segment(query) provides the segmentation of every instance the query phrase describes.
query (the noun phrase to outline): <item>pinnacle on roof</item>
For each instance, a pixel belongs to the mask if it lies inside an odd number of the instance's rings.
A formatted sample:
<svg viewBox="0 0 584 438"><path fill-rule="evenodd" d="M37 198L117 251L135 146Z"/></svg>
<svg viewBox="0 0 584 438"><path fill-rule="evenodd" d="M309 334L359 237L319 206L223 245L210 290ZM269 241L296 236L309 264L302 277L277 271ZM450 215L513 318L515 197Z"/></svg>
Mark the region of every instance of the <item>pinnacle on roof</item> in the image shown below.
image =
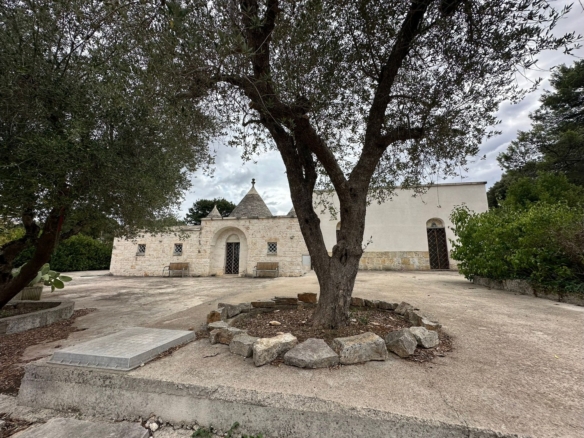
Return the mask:
<svg viewBox="0 0 584 438"><path fill-rule="evenodd" d="M252 187L238 205L231 213L228 217L273 217L271 212L255 188L255 179L252 179Z"/></svg>
<svg viewBox="0 0 584 438"><path fill-rule="evenodd" d="M291 217L297 217L294 207L293 206L289 212L288 212L286 216Z"/></svg>
<svg viewBox="0 0 584 438"><path fill-rule="evenodd" d="M212 210L206 217L207 218L222 218L222 216L220 212L218 210L216 206L215 204Z"/></svg>

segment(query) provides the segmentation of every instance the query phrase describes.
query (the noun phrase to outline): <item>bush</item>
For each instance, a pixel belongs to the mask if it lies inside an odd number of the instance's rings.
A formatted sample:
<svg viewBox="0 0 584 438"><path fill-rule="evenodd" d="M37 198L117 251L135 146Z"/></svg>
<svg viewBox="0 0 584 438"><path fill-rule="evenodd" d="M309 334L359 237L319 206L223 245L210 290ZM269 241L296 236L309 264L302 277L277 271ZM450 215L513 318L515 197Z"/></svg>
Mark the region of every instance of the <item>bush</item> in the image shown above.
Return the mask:
<svg viewBox="0 0 584 438"><path fill-rule="evenodd" d="M111 259L112 247L113 243L104 243L100 241L84 235L76 235L60 243L55 253L51 258L50 263L51 269L62 272L109 269ZM28 248L19 255L14 264L16 266L20 266L28 261L32 256L34 249Z"/></svg>
<svg viewBox="0 0 584 438"><path fill-rule="evenodd" d="M478 276L499 280L510 279L525 279L534 285L558 291L575 291L584 292L584 209L580 206L571 207L564 203L552 204L538 201L527 208L514 208L508 205L479 214L474 214L464 206L456 208L451 215L454 233L458 239L452 242L452 257L459 262L459 271L468 279Z"/></svg>

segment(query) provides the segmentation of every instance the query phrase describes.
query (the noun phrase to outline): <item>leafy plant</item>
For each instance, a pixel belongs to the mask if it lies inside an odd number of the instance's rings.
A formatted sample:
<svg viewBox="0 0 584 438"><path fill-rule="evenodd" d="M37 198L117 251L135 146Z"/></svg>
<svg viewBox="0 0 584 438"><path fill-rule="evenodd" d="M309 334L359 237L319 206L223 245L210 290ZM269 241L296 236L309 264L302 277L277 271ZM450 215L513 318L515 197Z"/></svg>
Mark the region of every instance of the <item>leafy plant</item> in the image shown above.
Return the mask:
<svg viewBox="0 0 584 438"><path fill-rule="evenodd" d="M41 269L36 276L27 286L34 286L39 283L42 283L46 286L51 286L51 292L57 289L62 289L66 286L64 283L72 281L71 277L62 275L58 272L50 269L50 265L48 264L43 265ZM12 276L15 277L20 274L22 267L12 269Z"/></svg>
<svg viewBox="0 0 584 438"><path fill-rule="evenodd" d="M472 213L466 206L456 207L451 216L451 220L454 225L453 231L457 238L452 243L452 257L458 261L459 271L468 279L478 276L499 280L512 279L524 279L541 288L559 291L584 291L584 210L582 206L571 207L564 203L551 204L539 201L527 208L505 205L501 208L478 214Z"/></svg>

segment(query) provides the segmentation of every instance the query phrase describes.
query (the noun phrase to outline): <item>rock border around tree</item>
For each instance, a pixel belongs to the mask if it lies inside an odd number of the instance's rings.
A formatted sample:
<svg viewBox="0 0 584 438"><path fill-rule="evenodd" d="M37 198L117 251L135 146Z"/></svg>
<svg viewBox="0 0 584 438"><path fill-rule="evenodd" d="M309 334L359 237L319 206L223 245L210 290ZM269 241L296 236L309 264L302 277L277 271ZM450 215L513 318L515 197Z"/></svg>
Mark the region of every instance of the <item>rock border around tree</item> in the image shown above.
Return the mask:
<svg viewBox="0 0 584 438"><path fill-rule="evenodd" d="M220 343L228 345L231 353L253 359L255 366L263 366L281 356L286 365L310 369L356 364L371 361L386 361L390 352L402 358L410 357L418 347L427 349L436 347L440 342L438 334L441 324L426 317L410 304L405 302L396 303L352 297L351 307L367 309L375 309L400 315L413 326L409 328L391 331L383 338L372 332L367 332L352 336L335 338L331 347L322 339L310 338L300 343L296 337L290 333L279 333L275 336L261 338L253 336L234 326L243 319L262 313L269 313L295 309L317 307L317 293L299 293L297 297L276 297L271 300L260 300L247 303L234 304L218 303L218 309L207 314L207 328L211 344ZM279 326L279 321L270 321L270 325Z"/></svg>

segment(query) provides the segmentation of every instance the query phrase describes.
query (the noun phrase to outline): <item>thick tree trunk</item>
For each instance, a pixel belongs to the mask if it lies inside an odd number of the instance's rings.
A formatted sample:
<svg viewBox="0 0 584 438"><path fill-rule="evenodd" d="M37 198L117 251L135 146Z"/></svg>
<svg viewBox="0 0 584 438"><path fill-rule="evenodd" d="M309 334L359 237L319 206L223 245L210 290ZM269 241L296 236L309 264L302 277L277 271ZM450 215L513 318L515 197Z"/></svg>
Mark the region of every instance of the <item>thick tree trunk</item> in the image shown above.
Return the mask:
<svg viewBox="0 0 584 438"><path fill-rule="evenodd" d="M4 276L3 281L0 285L0 309L5 305L25 287L28 283L34 279L42 266L49 261L56 244L58 236L59 226L61 216L56 208L50 213L45 222L42 233L35 242L36 250L31 260L24 265L18 276L11 278ZM13 257L8 263L12 264ZM6 264L2 267L6 271Z"/></svg>

